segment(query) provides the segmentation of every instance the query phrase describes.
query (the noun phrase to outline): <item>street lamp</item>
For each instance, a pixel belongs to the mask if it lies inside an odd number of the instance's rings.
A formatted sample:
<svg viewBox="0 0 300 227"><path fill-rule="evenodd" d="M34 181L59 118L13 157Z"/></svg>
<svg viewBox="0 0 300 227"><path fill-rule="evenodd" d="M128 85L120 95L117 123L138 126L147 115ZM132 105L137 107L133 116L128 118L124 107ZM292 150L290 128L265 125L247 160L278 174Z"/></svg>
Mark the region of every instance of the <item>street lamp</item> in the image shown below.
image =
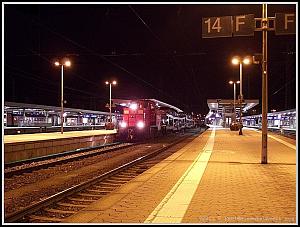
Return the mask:
<svg viewBox="0 0 300 227"><path fill-rule="evenodd" d="M111 107L111 89L112 85L116 85L117 83L115 80L111 82L107 81L104 83L107 85L109 85L110 89L110 102L109 106L110 112L110 122L112 122L112 118Z"/></svg>
<svg viewBox="0 0 300 227"><path fill-rule="evenodd" d="M232 64L237 65L239 65L240 69L240 93L239 97L240 109L240 126L239 135L242 135L242 104L243 100L242 85L242 66L243 64L247 65L251 63L251 57L243 57L245 58L238 57L234 57L232 60Z"/></svg>
<svg viewBox="0 0 300 227"><path fill-rule="evenodd" d="M239 81L235 81L237 82L231 81L229 81L229 84L233 84L234 86L234 104L233 102L234 110L234 116L233 114L234 118L234 124L236 121L236 110L235 106L236 100L236 84L239 84L241 82Z"/></svg>
<svg viewBox="0 0 300 227"><path fill-rule="evenodd" d="M64 116L63 101L63 70L64 66L69 67L71 66L71 62L69 60L65 60L61 62L57 61L54 63L56 67L57 66L61 66L61 134L63 134L63 128L64 118L63 114Z"/></svg>

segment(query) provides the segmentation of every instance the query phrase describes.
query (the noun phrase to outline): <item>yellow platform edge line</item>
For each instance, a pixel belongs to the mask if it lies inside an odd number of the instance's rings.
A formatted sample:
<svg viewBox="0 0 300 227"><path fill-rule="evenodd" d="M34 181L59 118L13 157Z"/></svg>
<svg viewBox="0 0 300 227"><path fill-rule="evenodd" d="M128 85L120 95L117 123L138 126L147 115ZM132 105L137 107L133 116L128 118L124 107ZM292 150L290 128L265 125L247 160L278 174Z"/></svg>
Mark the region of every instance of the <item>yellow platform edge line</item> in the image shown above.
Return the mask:
<svg viewBox="0 0 300 227"><path fill-rule="evenodd" d="M184 216L187 210L189 204L192 199L204 173L212 152L214 144L215 133L215 129L213 128L209 138L205 146L194 161L189 167L186 171L160 203L152 212L144 222L145 223L180 223ZM184 196L182 195L184 192Z"/></svg>
<svg viewBox="0 0 300 227"><path fill-rule="evenodd" d="M268 138L269 137L287 146L295 150L296 150L296 146L281 139L280 139L268 134ZM261 133L263 132L256 130L255 129L256 132Z"/></svg>

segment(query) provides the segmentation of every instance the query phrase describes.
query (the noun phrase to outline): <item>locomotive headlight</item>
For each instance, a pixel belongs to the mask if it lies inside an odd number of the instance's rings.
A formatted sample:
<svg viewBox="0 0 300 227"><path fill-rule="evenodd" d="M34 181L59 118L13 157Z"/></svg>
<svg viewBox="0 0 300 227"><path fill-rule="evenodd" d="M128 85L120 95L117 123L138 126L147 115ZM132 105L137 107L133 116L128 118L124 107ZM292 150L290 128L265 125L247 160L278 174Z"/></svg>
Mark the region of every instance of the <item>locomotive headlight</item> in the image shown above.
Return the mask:
<svg viewBox="0 0 300 227"><path fill-rule="evenodd" d="M130 109L135 110L139 107L138 106L137 103L133 103L130 105Z"/></svg>
<svg viewBox="0 0 300 227"><path fill-rule="evenodd" d="M141 129L144 128L145 125L144 122L140 121L137 123L137 127Z"/></svg>
<svg viewBox="0 0 300 227"><path fill-rule="evenodd" d="M126 128L127 127L127 123L125 122L121 122L120 125L122 128Z"/></svg>

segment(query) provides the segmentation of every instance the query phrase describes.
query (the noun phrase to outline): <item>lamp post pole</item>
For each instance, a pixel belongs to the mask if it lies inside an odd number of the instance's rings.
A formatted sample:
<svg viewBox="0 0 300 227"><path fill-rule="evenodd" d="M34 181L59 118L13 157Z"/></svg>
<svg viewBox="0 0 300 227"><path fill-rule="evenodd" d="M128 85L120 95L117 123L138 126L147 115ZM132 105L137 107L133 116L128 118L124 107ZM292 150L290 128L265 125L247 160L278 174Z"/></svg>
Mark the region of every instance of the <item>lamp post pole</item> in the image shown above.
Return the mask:
<svg viewBox="0 0 300 227"><path fill-rule="evenodd" d="M61 64L61 134L63 134L63 126L64 120L63 113L64 115L63 102L63 64Z"/></svg>
<svg viewBox="0 0 300 227"><path fill-rule="evenodd" d="M242 130L242 103L243 99L242 86L242 63L241 60L239 66L240 64L240 101L239 99L240 103L240 120L239 135L243 135Z"/></svg>
<svg viewBox="0 0 300 227"><path fill-rule="evenodd" d="M267 31L268 27L267 8L267 4L263 4L262 11L262 144L261 159L261 163L263 164L267 164L267 121L268 101L268 96L267 92L268 88L267 83Z"/></svg>
<svg viewBox="0 0 300 227"><path fill-rule="evenodd" d="M229 81L229 84L233 84L233 94L234 96L233 101L234 99L233 104L233 117L232 117L234 124L236 121L236 104L235 106L236 100L236 84L240 83L240 81L234 81L236 82L232 81Z"/></svg>
<svg viewBox="0 0 300 227"><path fill-rule="evenodd" d="M239 135L243 135L242 130L243 125L242 122L242 106L244 98L243 99L242 84L242 65L245 64L247 64L246 65L251 63L249 56L242 59L241 57L236 57L232 59L232 63L235 65L239 65L239 69L240 79L239 84L240 82L240 93L239 97L240 111L239 128Z"/></svg>
<svg viewBox="0 0 300 227"><path fill-rule="evenodd" d="M234 124L236 121L236 114L235 116L236 112L235 104L236 100L236 83L234 83Z"/></svg>
<svg viewBox="0 0 300 227"><path fill-rule="evenodd" d="M241 61L239 65L240 67L240 81L239 79L240 83L240 95L241 99L243 99L242 84L242 63Z"/></svg>
<svg viewBox="0 0 300 227"><path fill-rule="evenodd" d="M65 59L63 63L59 61L55 61L55 66L61 66L61 117L60 115L61 119L61 134L63 134L63 130L64 118L64 109L63 105L64 101L63 94L63 75L64 65L68 67L72 66L70 61Z"/></svg>
<svg viewBox="0 0 300 227"><path fill-rule="evenodd" d="M109 104L110 112L110 122L112 122L112 118L111 107L111 85L113 84L109 83L110 87L110 106Z"/></svg>
<svg viewBox="0 0 300 227"><path fill-rule="evenodd" d="M105 84L108 85L109 85L109 97L110 95L109 100L109 107L110 113L109 117L110 117L109 123L113 123L112 122L112 97L111 99L112 94L111 96L112 90L112 85L116 85L117 83L117 81L113 80L115 81L106 81ZM111 124L110 125L109 127L111 127Z"/></svg>

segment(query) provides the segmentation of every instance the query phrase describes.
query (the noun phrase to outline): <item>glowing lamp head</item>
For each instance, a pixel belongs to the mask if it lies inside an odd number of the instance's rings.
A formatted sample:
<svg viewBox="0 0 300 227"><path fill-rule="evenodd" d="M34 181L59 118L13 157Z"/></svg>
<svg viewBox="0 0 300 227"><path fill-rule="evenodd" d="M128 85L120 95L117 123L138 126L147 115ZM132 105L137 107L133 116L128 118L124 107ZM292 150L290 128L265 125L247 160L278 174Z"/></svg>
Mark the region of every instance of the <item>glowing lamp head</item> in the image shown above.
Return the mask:
<svg viewBox="0 0 300 227"><path fill-rule="evenodd" d="M123 121L123 122L120 123L121 128L126 128L127 127L127 123Z"/></svg>
<svg viewBox="0 0 300 227"><path fill-rule="evenodd" d="M144 122L140 121L137 123L137 127L140 129L144 128L145 125Z"/></svg>
<svg viewBox="0 0 300 227"><path fill-rule="evenodd" d="M251 62L250 58L246 57L248 58L244 58L243 60L243 64L250 64Z"/></svg>
<svg viewBox="0 0 300 227"><path fill-rule="evenodd" d="M107 85L110 83L107 81L104 83Z"/></svg>
<svg viewBox="0 0 300 227"><path fill-rule="evenodd" d="M130 106L130 109L133 110L137 110L138 106L136 103L132 103Z"/></svg>
<svg viewBox="0 0 300 227"><path fill-rule="evenodd" d="M57 61L53 64L55 64L55 66L59 66L61 64Z"/></svg>
<svg viewBox="0 0 300 227"><path fill-rule="evenodd" d="M71 65L71 63L68 59L67 62L66 60L64 65L68 67L72 66Z"/></svg>
<svg viewBox="0 0 300 227"><path fill-rule="evenodd" d="M115 85L117 84L117 81L113 81L112 84Z"/></svg>
<svg viewBox="0 0 300 227"><path fill-rule="evenodd" d="M229 81L229 84L236 84L234 83L239 84L241 82L239 81L235 81L237 82L232 81Z"/></svg>
<svg viewBox="0 0 300 227"><path fill-rule="evenodd" d="M232 64L237 65L241 62L240 61L239 58L235 57L232 59Z"/></svg>

